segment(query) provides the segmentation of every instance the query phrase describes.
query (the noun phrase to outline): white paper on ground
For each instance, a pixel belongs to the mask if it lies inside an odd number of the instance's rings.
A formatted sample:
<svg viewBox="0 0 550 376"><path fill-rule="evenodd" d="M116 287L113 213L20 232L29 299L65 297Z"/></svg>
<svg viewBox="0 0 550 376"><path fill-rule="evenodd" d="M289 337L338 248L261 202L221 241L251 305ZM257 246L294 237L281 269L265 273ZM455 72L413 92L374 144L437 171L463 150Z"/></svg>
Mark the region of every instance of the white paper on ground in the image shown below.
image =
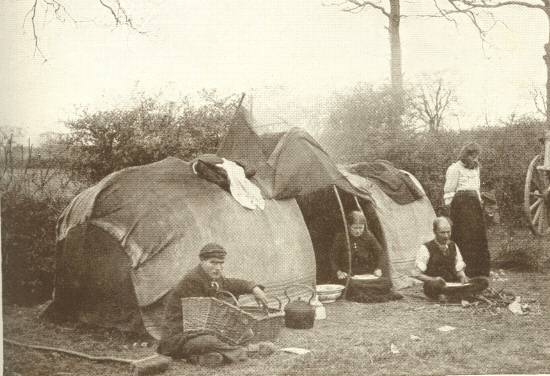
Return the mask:
<svg viewBox="0 0 550 376"><path fill-rule="evenodd" d="M508 305L508 309L514 314L518 315L522 315L525 314L521 302L521 297L519 296L517 296L513 302Z"/></svg>
<svg viewBox="0 0 550 376"><path fill-rule="evenodd" d="M456 329L457 328L448 325L444 325L444 326L438 328L437 330L441 331L442 332L448 332Z"/></svg>
<svg viewBox="0 0 550 376"><path fill-rule="evenodd" d="M390 350L392 354L399 354L400 352L398 348L395 344L391 343L390 346Z"/></svg>
<svg viewBox="0 0 550 376"><path fill-rule="evenodd" d="M285 348L279 349L282 351L295 354L302 355L311 352L310 350L299 348L291 347L287 347L289 348Z"/></svg>

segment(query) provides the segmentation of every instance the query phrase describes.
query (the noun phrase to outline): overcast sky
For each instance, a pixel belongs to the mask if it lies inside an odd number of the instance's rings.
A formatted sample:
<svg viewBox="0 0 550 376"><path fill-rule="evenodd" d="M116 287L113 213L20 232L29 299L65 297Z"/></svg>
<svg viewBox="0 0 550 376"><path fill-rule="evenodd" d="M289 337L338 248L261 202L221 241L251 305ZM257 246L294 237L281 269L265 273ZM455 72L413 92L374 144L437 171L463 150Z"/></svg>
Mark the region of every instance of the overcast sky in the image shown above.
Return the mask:
<svg viewBox="0 0 550 376"><path fill-rule="evenodd" d="M25 14L33 3L28 0L1 0L0 22L0 125L21 126L33 137L43 132L64 130L63 121L75 114L75 105L98 109L123 105L138 91L152 94L163 93L163 98L175 99L203 88L217 88L221 93L260 92L267 87L285 87L286 99L299 100L307 106L311 98L351 87L359 81L381 84L389 82L389 50L385 19L372 11L350 14L339 11L337 7L324 5L320 0L297 1L133 0L127 6L136 26L143 34L124 28L115 28L106 10L91 0L67 0L68 8L74 18L85 22L75 24L71 22L41 21L37 24L41 47L48 60L46 64L35 51L29 21L24 25ZM543 88L546 77L542 55L548 32L545 16L540 12L519 7L497 12L506 24L497 24L490 36L491 44L482 49L479 37L468 22L459 23L457 27L445 21L425 18L405 18L402 23L403 70L406 80L413 81L422 75L441 75L455 87L459 102L458 118L453 120L451 126L464 128L478 124L486 117L493 123L514 113L534 112L530 91L535 87ZM422 7L413 2L403 2L403 13L430 9L429 2ZM259 99L254 106L262 106Z"/></svg>

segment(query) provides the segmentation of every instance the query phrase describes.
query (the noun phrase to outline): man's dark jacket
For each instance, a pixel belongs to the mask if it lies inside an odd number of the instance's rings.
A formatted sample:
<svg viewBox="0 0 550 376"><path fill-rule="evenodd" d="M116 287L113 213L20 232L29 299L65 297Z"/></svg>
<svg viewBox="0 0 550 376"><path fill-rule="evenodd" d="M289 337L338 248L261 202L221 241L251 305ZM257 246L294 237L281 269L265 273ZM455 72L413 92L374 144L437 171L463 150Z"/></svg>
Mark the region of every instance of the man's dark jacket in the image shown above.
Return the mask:
<svg viewBox="0 0 550 376"><path fill-rule="evenodd" d="M182 298L193 297L215 297L217 289L213 281L199 264L182 278L176 287L173 288L169 294L166 301L164 321L161 339L157 348L157 352L164 355L175 356L187 340L198 335L184 335L183 330L181 300ZM258 285L253 282L239 279L222 277L216 280L220 290L229 291L237 297L242 294L251 293L253 288Z"/></svg>
<svg viewBox="0 0 550 376"><path fill-rule="evenodd" d="M456 256L457 254L455 242L449 241L447 245L447 250L444 252L439 244L434 240L433 240L424 244L428 250L430 256L427 264L427 268L425 274L431 277L441 277L448 282L454 282L458 281L456 269Z"/></svg>

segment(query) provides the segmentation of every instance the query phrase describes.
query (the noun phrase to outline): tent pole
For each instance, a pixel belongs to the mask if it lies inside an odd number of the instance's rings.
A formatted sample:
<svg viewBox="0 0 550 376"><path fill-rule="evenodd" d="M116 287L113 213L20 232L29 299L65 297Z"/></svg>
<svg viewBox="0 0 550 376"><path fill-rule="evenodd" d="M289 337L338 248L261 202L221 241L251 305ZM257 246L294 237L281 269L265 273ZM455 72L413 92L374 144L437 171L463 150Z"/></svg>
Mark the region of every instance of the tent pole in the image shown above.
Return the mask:
<svg viewBox="0 0 550 376"><path fill-rule="evenodd" d="M338 202L342 217L345 231L346 238L346 242L348 253L348 276L346 280L344 295L344 299L346 299L348 294L350 280L352 273L352 262L351 249L351 245L346 217L342 201L337 188L334 184L333 189Z"/></svg>
<svg viewBox="0 0 550 376"><path fill-rule="evenodd" d="M353 196L358 210L361 211L362 214L365 215L356 195Z"/></svg>
<svg viewBox="0 0 550 376"><path fill-rule="evenodd" d="M242 104L246 94L243 92L237 104L234 115L233 116L230 123L229 122L229 126L233 125L233 123L234 123L240 108L241 108Z"/></svg>

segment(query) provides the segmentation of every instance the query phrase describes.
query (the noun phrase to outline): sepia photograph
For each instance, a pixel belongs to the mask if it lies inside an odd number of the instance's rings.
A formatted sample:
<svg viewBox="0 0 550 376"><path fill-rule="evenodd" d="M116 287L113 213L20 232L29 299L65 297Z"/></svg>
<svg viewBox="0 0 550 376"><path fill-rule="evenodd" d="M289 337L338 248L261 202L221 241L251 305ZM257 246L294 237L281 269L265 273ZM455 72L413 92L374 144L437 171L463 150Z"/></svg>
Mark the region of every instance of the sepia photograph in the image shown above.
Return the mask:
<svg viewBox="0 0 550 376"><path fill-rule="evenodd" d="M0 116L1 374L8 376L278 375L550 375L550 0L0 0Z"/></svg>

